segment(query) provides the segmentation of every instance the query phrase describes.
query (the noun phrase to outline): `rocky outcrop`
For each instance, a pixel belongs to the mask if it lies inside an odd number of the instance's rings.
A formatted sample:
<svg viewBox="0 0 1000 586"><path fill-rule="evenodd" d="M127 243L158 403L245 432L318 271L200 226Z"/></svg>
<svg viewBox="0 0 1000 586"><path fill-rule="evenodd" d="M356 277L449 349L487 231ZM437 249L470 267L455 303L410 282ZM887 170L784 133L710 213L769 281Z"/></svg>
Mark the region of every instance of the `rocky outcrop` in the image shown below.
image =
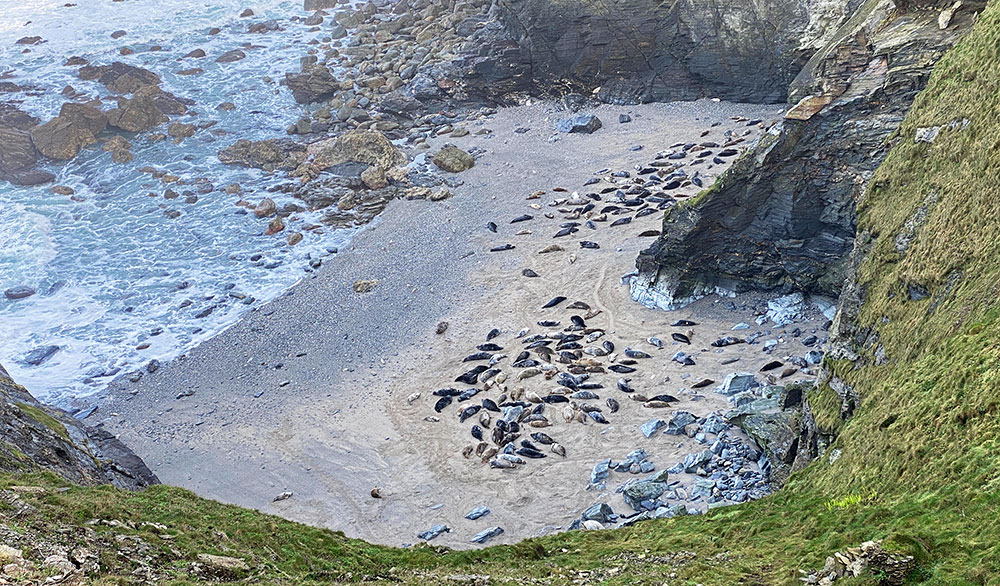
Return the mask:
<svg viewBox="0 0 1000 586"><path fill-rule="evenodd" d="M161 94L157 86L147 86L135 91L133 98L118 98L118 107L107 111L108 123L112 126L130 132L143 132L167 121L169 119L158 106L154 98Z"/></svg>
<svg viewBox="0 0 1000 586"><path fill-rule="evenodd" d="M0 176L4 176L31 168L37 163L37 155L29 133L9 126L0 125Z"/></svg>
<svg viewBox="0 0 1000 586"><path fill-rule="evenodd" d="M145 86L152 85L159 85L161 81L160 77L152 71L118 62L99 66L89 65L82 67L78 72L78 77L85 80L96 80L114 93L123 94L132 93Z"/></svg>
<svg viewBox="0 0 1000 586"><path fill-rule="evenodd" d="M137 489L158 483L157 478L135 454L106 430L85 426L64 412L41 404L25 389L13 381L0 365L0 470L15 472L44 470L52 472L75 483L86 485L112 484L120 488Z"/></svg>
<svg viewBox="0 0 1000 586"><path fill-rule="evenodd" d="M646 305L673 308L710 292L758 289L777 291L799 290L837 296L843 283L845 260L852 247L856 228L855 203L887 151L886 139L897 129L918 91L924 87L935 61L971 27L977 7L968 3L942 27L938 21L942 6L928 0L905 11L897 10L889 0L869 0L824 49L815 54L791 86L789 94L791 105L782 124L772 129L707 192L666 212L661 237L637 258L638 275L632 282L632 296Z"/></svg>
<svg viewBox="0 0 1000 586"><path fill-rule="evenodd" d="M76 156L82 148L96 142L96 136L107 126L107 118L103 112L92 106L66 102L62 107L59 115L46 123L32 128L30 134L33 143L38 152L49 158L60 160L69 160Z"/></svg>
<svg viewBox="0 0 1000 586"><path fill-rule="evenodd" d="M221 162L225 164L235 164L264 169L270 171L281 168L293 168L297 163L297 159L305 152L305 147L289 139L270 139L259 141L240 139L235 143L219 151L218 156Z"/></svg>
<svg viewBox="0 0 1000 586"><path fill-rule="evenodd" d="M503 0L498 3L498 14L507 31L517 42L529 64L531 83L536 88L568 88L588 94L597 87L601 100L617 103L694 99L711 95L735 101L784 102L786 88L806 61L855 10L863 0L832 2L824 0L684 0L667 4L636 0L611 3L604 0L564 0L540 3L529 0Z"/></svg>
<svg viewBox="0 0 1000 586"><path fill-rule="evenodd" d="M326 66L320 65L313 65L298 73L287 73L284 83L291 91L296 102L306 104L315 102L332 97L341 89L341 83L337 80Z"/></svg>

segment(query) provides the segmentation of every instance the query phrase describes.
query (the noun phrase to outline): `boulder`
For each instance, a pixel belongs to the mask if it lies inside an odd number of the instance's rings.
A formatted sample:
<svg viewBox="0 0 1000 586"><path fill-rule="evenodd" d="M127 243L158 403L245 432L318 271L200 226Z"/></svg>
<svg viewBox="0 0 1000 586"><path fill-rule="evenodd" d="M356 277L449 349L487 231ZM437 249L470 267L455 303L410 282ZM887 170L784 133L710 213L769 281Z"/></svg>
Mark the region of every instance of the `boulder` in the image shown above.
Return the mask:
<svg viewBox="0 0 1000 586"><path fill-rule="evenodd" d="M206 554L198 554L198 560L209 574L225 580L232 580L237 579L246 575L250 569L247 563L242 559L225 556Z"/></svg>
<svg viewBox="0 0 1000 586"><path fill-rule="evenodd" d="M16 128L0 124L0 176L29 169L37 163L37 154L29 133Z"/></svg>
<svg viewBox="0 0 1000 586"><path fill-rule="evenodd" d="M339 4L338 0L304 0L304 11L312 11L330 9L336 8Z"/></svg>
<svg viewBox="0 0 1000 586"><path fill-rule="evenodd" d="M646 438L650 438L658 431L668 424L662 419L651 419L640 426L640 431Z"/></svg>
<svg viewBox="0 0 1000 586"><path fill-rule="evenodd" d="M4 291L4 296L10 300L20 300L31 296L35 294L36 290L31 287L23 285L12 287Z"/></svg>
<svg viewBox="0 0 1000 586"><path fill-rule="evenodd" d="M235 49L224 53L218 57L215 61L219 63L228 63L233 62L244 59L246 55L244 51L237 49Z"/></svg>
<svg viewBox="0 0 1000 586"><path fill-rule="evenodd" d="M69 120L78 127L88 130L92 135L96 136L106 128L107 124L107 117L103 111L93 105L68 102L61 107L59 117L65 118Z"/></svg>
<svg viewBox="0 0 1000 586"><path fill-rule="evenodd" d="M261 141L253 141L241 139L235 143L219 151L218 156L221 162L225 164L238 164L271 171L280 168L289 168L294 167L297 157L305 151L305 147L288 139L269 139Z"/></svg>
<svg viewBox="0 0 1000 586"><path fill-rule="evenodd" d="M365 186L370 189L381 189L387 186L388 182L385 171L381 166L372 165L362 172L361 179Z"/></svg>
<svg viewBox="0 0 1000 586"><path fill-rule="evenodd" d="M311 167L315 170L319 171L348 162L362 163L383 168L387 170L407 163L406 155L391 143L385 135L376 130L350 131L336 138L311 144L308 151L313 158Z"/></svg>
<svg viewBox="0 0 1000 586"><path fill-rule="evenodd" d="M645 510L641 503L654 500L663 494L667 489L667 484L660 482L656 482L644 480L633 483L626 487L622 492L625 501L633 510L640 511Z"/></svg>
<svg viewBox="0 0 1000 586"><path fill-rule="evenodd" d="M61 349L59 346L53 345L47 345L32 349L24 357L22 361L26 364L32 366L38 366L47 361Z"/></svg>
<svg viewBox="0 0 1000 586"><path fill-rule="evenodd" d="M34 145L38 152L49 158L60 160L68 160L74 158L82 148L97 141L95 136L87 127L76 122L69 118L58 116L48 122L32 129L30 134Z"/></svg>
<svg viewBox="0 0 1000 586"><path fill-rule="evenodd" d="M118 98L118 107L107 111L108 123L112 126L130 132L143 132L169 120L156 104L154 97L160 94L159 88L151 87L137 89L132 99L124 98Z"/></svg>
<svg viewBox="0 0 1000 586"><path fill-rule="evenodd" d="M610 505L604 503L598 503L585 510L581 517L584 521L588 520L592 520L604 523L610 522L614 512Z"/></svg>
<svg viewBox="0 0 1000 586"><path fill-rule="evenodd" d="M570 118L557 121L557 130L564 133L582 133L589 134L594 132L602 127L602 123L597 116L590 114L580 114Z"/></svg>
<svg viewBox="0 0 1000 586"><path fill-rule="evenodd" d="M193 135L196 129L196 125L177 122L169 124L167 131L168 136L179 139L189 137Z"/></svg>
<svg viewBox="0 0 1000 586"><path fill-rule="evenodd" d="M673 416L667 425L665 433L675 435L683 435L685 432L685 427L697 421L697 419L692 413L685 411L678 411Z"/></svg>
<svg viewBox="0 0 1000 586"><path fill-rule="evenodd" d="M458 173L470 169L475 165L475 158L467 152L454 146L449 145L442 148L433 158L433 163L442 170L452 173Z"/></svg>
<svg viewBox="0 0 1000 586"><path fill-rule="evenodd" d="M341 88L341 84L326 66L317 64L309 67L300 73L286 73L284 84L290 89L296 102L305 104L319 101L334 96Z"/></svg>
<svg viewBox="0 0 1000 586"><path fill-rule="evenodd" d="M147 85L159 85L162 81L160 77L152 71L119 62L115 62L109 65L101 66L86 65L78 71L78 77L85 80L96 80L113 92L120 94L130 94Z"/></svg>

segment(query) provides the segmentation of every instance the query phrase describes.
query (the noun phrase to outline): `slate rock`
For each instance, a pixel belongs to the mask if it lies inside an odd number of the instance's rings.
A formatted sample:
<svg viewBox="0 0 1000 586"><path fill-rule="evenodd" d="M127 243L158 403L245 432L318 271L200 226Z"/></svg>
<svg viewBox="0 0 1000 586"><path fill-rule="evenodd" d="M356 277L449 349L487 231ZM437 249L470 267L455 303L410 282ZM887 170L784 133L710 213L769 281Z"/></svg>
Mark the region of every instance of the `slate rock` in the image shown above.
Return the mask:
<svg viewBox="0 0 1000 586"><path fill-rule="evenodd" d="M589 134L594 132L602 127L602 123L598 117L592 114L579 114L570 118L557 121L557 131L565 133L582 133Z"/></svg>

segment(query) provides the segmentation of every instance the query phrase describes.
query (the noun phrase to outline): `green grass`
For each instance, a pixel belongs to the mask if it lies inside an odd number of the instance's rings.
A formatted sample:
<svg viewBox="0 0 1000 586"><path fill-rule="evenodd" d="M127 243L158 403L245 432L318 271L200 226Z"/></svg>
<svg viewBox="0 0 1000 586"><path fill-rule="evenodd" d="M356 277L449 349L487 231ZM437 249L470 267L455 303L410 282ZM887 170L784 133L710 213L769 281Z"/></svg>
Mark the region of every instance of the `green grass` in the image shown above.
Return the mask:
<svg viewBox="0 0 1000 586"><path fill-rule="evenodd" d="M156 487L141 493L64 486L51 476L0 476L0 485L33 483L51 487L45 495L23 497L36 511L11 522L21 531L63 536L56 528L80 528L90 518L162 522L174 539L161 539L158 529L133 530L152 546L156 566L167 583L188 583L190 562L201 552L244 558L253 568L245 583L314 584L379 578L401 584L441 584L449 574L489 574L493 584L728 585L797 584L798 570L819 570L829 554L871 539L885 539L887 548L916 556L919 565L908 583L932 585L1000 584L1000 239L995 236L1000 227L1000 8L991 3L969 36L939 62L927 89L920 95L859 209L859 229L874 236L872 251L861 267L860 279L867 296L858 321L876 332L878 343L858 350L864 358L858 365L843 361L827 365L857 390L862 400L851 420L840 420L838 399L828 387L810 392L808 399L821 427L836 431L839 459L822 458L790 478L784 490L758 502L714 511L708 515L650 522L619 531L566 533L477 551L451 552L428 547L408 550L377 547L333 533L202 499L177 488ZM898 253L893 240L933 191L938 195L904 256ZM128 583L135 564L109 551L102 556L105 570L99 583ZM933 144L913 143L915 129L965 118L972 122L962 131L944 130ZM925 299L910 302L906 287L917 283L931 294ZM874 354L881 343L889 362L875 367ZM99 536L127 532L121 528L95 527ZM838 584L877 584L874 575ZM12 507L0 499L0 518Z"/></svg>
<svg viewBox="0 0 1000 586"><path fill-rule="evenodd" d="M50 429L65 440L70 441L69 435L64 425L47 413L42 409L38 407L18 402L17 406L25 415Z"/></svg>

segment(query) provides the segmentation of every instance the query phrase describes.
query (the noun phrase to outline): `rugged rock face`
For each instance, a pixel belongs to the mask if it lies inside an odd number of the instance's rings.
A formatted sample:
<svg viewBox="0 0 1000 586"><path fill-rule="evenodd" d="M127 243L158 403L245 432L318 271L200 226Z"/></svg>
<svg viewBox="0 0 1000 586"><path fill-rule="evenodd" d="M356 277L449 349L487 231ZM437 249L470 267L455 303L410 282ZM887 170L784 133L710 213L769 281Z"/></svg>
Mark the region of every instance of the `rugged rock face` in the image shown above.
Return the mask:
<svg viewBox="0 0 1000 586"><path fill-rule="evenodd" d="M888 0L869 0L824 49L814 55L789 89L791 107L782 124L775 128L700 197L667 211L661 237L636 260L640 275L632 282L632 296L646 305L672 308L713 291L760 289L780 291L799 290L837 296L842 286L845 260L853 245L855 230L855 202L887 152L886 140L898 127L918 91L924 87L935 61L971 27L978 6L969 4L943 22L939 17L944 6L928 1L901 12Z"/></svg>
<svg viewBox="0 0 1000 586"><path fill-rule="evenodd" d="M64 412L44 406L34 399L27 390L13 382L6 371L0 365L0 470L11 471L48 470L76 483L85 485L112 484L120 488L137 489L158 483L157 478L133 452L107 431L83 425Z"/></svg>
<svg viewBox="0 0 1000 586"><path fill-rule="evenodd" d="M822 0L714 0L704 1L684 0L667 4L636 0L612 3L601 0L564 0L540 3L531 0L504 0L498 4L501 21L526 54L533 84L540 87L568 86L587 93L598 87L602 100L617 103L644 101L685 100L715 95L728 100L775 103L785 101L787 87L814 50L822 46L832 32L853 13L863 0L833 2Z"/></svg>
<svg viewBox="0 0 1000 586"><path fill-rule="evenodd" d="M0 125L0 176L25 170L34 166L37 160L37 155L29 133L9 126Z"/></svg>

